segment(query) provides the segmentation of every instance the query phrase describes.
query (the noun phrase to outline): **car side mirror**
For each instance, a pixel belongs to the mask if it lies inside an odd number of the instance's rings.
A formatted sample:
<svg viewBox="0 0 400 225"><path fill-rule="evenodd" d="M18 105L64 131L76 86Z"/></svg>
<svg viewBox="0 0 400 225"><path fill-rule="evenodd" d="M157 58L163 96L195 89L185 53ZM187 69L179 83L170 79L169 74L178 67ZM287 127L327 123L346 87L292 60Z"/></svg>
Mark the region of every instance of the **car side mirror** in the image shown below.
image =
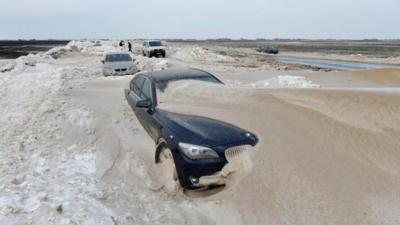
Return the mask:
<svg viewBox="0 0 400 225"><path fill-rule="evenodd" d="M104 64L106 62L103 60L101 60L101 63Z"/></svg>
<svg viewBox="0 0 400 225"><path fill-rule="evenodd" d="M139 100L138 102L137 100L136 107L141 108L150 108L152 104L151 101L147 100Z"/></svg>

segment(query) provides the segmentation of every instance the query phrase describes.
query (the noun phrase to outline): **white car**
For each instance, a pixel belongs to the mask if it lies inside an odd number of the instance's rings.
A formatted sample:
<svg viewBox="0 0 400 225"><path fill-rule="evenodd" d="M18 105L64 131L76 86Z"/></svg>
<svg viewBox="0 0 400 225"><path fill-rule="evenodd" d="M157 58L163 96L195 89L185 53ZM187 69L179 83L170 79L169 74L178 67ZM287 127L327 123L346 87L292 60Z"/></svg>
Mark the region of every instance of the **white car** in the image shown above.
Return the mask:
<svg viewBox="0 0 400 225"><path fill-rule="evenodd" d="M137 68L135 64L135 60L132 56L131 54L122 52L113 52L111 53L107 53L102 61L103 65L103 75L105 76L122 75L129 75L138 72Z"/></svg>
<svg viewBox="0 0 400 225"><path fill-rule="evenodd" d="M143 52L142 50L143 56L153 57L151 56L161 56L165 58L166 54L166 47L164 46L162 41L156 40L147 40L143 42Z"/></svg>

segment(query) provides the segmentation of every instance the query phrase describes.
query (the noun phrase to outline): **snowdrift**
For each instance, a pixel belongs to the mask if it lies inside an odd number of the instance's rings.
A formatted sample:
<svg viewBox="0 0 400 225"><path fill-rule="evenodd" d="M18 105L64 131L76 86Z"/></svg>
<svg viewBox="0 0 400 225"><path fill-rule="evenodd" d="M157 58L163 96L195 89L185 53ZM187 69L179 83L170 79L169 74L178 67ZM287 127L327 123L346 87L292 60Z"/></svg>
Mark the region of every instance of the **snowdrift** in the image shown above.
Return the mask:
<svg viewBox="0 0 400 225"><path fill-rule="evenodd" d="M244 224L276 224L395 224L399 222L400 186L400 164L399 140L400 128L398 119L400 115L400 91L380 89L357 91L353 90L281 89L239 89L225 88L204 84L187 84L169 88L169 100L159 106L165 110L209 117L232 123L254 132L260 137L260 142L251 154L252 171L241 178L241 182L210 198L223 202L220 204L237 206Z"/></svg>

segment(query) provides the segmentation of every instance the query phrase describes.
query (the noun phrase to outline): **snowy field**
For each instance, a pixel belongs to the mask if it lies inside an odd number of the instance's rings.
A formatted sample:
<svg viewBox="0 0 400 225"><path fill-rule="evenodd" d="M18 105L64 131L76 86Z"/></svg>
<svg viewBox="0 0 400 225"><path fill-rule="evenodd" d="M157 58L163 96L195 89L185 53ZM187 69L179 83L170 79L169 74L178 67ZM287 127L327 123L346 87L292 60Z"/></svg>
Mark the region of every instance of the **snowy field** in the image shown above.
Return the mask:
<svg viewBox="0 0 400 225"><path fill-rule="evenodd" d="M249 211L242 208L258 198L252 194L248 198L237 193L250 193L252 188L239 185L216 197L200 198L191 198L181 193L176 196L170 196L163 191L156 179L158 168L152 163L154 144L143 130L123 97L123 90L133 76L117 77L102 77L100 60L107 51L121 51L116 42L102 42L102 46L94 47L91 42L72 42L66 46L54 48L47 52L21 57L15 60L0 60L0 224L15 225L33 224L38 225L52 224L61 225L184 224L264 224L266 218L273 224L353 224L358 221L362 224L400 224L399 153L391 151L400 144L394 137L400 132L399 124L390 120L398 118L399 114L397 89L390 94L390 100L380 94L369 101L368 94L358 96L350 95L349 101L343 101L346 97L338 93L327 95L320 89L323 85L311 80L309 76L296 75L290 71L277 73L262 79L234 79L228 75L234 72L277 71L275 67L268 64L261 64L256 67L243 65L243 60L201 47L171 46L168 50L168 58L147 58L137 55L136 64L141 71L161 70L173 67L198 67L221 75L227 86L227 90L212 91L205 89L192 92L199 95L206 106L212 96L225 107L209 107L211 115L256 131L261 136L263 148L255 155L269 158L269 166L255 160L255 172L280 170L271 160L275 158L285 166L284 156L288 157L294 152L285 144L289 139L302 148L307 148L306 154L295 153L293 157L311 156L303 162L293 164L278 172L249 176L248 180L260 198L260 211L249 206ZM316 151L311 144L324 148L335 143L335 139L327 133L334 132L332 128L315 136L306 131L307 125L310 129L329 128L328 123L335 124L335 132L351 133L360 138L347 162L336 163L335 159L346 159L346 153L326 150L327 154ZM345 200L344 188L334 194L335 188L326 186L330 182L311 171L319 170L321 165L310 158L315 152L317 159L327 163L329 167L322 171L331 175L340 183L352 181L357 176L347 193L354 193L353 202L371 193L371 197L359 203L344 203L343 208L338 207L340 200ZM236 121L234 113L240 105L246 107L247 103L254 105L254 109L242 110L240 119L253 112L257 115L272 115L264 118L262 122L276 128L277 134L253 125L258 123L253 119ZM362 107L364 101L374 106L385 119L381 120L366 113L359 119L353 101ZM378 183L370 189L362 187L369 183L363 171L371 172ZM352 148L339 146L350 146L345 136L341 136L333 150ZM176 111L189 112L197 111L190 100L181 109L177 106ZM376 195L375 188L380 189L384 183L388 192ZM299 181L300 177L318 180L312 184ZM244 91L237 98L241 100L233 101L231 97L238 90ZM352 215L345 212L353 207L360 209ZM382 144L382 152L378 154L373 147ZM280 145L282 152L270 154L266 149L278 151ZM254 182L257 176L261 176L261 186ZM279 108L285 112L274 120L272 116L280 113ZM335 169L339 170L345 178L333 173ZM318 117L315 123L309 121L312 116ZM140 44L134 43L134 50L138 51ZM297 134L305 132L305 136L302 140ZM292 177L294 171L298 171L298 177ZM186 100L184 95L182 102L193 98L189 95ZM332 102L338 107L330 110ZM365 106L364 111L369 112L370 107ZM311 109L313 113L307 114L306 109ZM336 220L327 220L323 218L339 218ZM318 138L327 139L323 144ZM355 171L348 172L350 165ZM281 125L288 125L287 131ZM367 153L361 153L365 146ZM225 101L233 105L224 105ZM321 115L328 115L324 120ZM270 191L263 195L263 190ZM308 194L301 195L302 190ZM328 79L322 76L321 81Z"/></svg>

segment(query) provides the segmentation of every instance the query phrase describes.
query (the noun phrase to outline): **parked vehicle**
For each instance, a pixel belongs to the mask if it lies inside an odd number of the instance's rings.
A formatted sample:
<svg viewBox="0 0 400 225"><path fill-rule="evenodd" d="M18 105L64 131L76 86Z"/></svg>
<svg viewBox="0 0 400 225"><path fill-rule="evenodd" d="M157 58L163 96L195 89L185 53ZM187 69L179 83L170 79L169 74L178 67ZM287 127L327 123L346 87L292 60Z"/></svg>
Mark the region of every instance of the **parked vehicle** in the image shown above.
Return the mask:
<svg viewBox="0 0 400 225"><path fill-rule="evenodd" d="M162 41L154 40L147 40L143 42L143 51L142 49L143 56L149 56L147 57L157 56L161 56L165 58L166 56L166 47L164 46Z"/></svg>
<svg viewBox="0 0 400 225"><path fill-rule="evenodd" d="M247 151L248 147L255 146L258 141L257 136L250 132L230 124L220 121L203 117L191 115L185 115L166 111L158 108L158 95L162 93L171 82L186 80L195 80L213 83L217 85L224 85L221 81L213 75L207 72L196 69L170 69L161 71L142 73L138 74L130 81L130 89L125 91L125 95L127 100L143 127L156 143L155 154L155 162L164 165L162 171L164 175L164 187L175 187L179 185L187 189L194 189L198 188L224 184L226 175L231 172L222 173L231 158L243 151Z"/></svg>
<svg viewBox="0 0 400 225"><path fill-rule="evenodd" d="M271 54L278 54L279 52L279 48L277 46L271 45L266 45L264 46L263 46L257 49L258 52L261 52Z"/></svg>
<svg viewBox="0 0 400 225"><path fill-rule="evenodd" d="M134 63L135 61L131 54L122 52L110 52L112 53L107 53L102 61L103 65L103 76L123 75L127 75L136 73L138 71Z"/></svg>
<svg viewBox="0 0 400 225"><path fill-rule="evenodd" d="M101 42L100 41L96 41L93 46L96 47L102 46Z"/></svg>

